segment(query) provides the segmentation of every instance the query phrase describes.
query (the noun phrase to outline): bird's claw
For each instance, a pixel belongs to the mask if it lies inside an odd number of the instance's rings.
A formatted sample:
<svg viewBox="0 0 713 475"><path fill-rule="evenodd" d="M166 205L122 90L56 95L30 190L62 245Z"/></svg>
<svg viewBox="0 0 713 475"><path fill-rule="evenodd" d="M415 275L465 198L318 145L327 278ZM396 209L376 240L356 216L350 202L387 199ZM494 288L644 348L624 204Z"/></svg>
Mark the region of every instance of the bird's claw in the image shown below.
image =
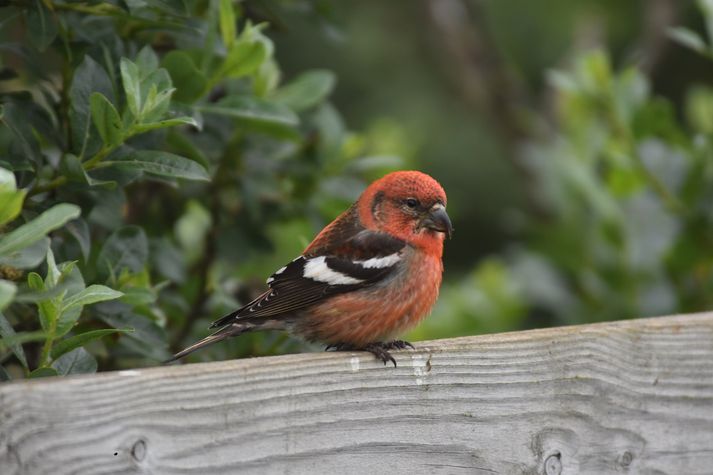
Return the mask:
<svg viewBox="0 0 713 475"><path fill-rule="evenodd" d="M397 364L393 356L389 352L385 343L378 342L376 343L372 343L362 348L363 351L367 351L373 354L377 358L381 360L385 365L390 361L396 368Z"/></svg>
<svg viewBox="0 0 713 475"><path fill-rule="evenodd" d="M339 343L329 344L324 351L366 351L372 353L377 358L381 360L385 365L390 361L396 368L397 364L393 357L389 352L389 350L400 350L408 348L415 349L415 347L409 342L402 340L395 340L387 342L377 342L371 343L363 347L356 347L356 346L344 343Z"/></svg>
<svg viewBox="0 0 713 475"><path fill-rule="evenodd" d="M409 342L402 340L394 340L392 341L383 343L383 346L387 349L395 349L399 350L408 348L412 349L416 348Z"/></svg>

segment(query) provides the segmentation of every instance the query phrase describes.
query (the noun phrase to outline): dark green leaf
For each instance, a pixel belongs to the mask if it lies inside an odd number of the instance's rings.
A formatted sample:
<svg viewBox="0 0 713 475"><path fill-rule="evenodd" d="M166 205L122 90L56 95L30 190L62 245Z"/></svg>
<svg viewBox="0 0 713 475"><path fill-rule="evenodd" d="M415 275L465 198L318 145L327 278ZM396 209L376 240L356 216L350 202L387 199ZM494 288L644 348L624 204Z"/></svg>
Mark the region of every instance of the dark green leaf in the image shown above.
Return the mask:
<svg viewBox="0 0 713 475"><path fill-rule="evenodd" d="M287 106L248 96L228 96L214 105L209 105L199 106L199 110L207 113L223 115L237 119L244 122L262 124L273 124L283 126L295 126L299 124L299 120L295 113L290 110Z"/></svg>
<svg viewBox="0 0 713 475"><path fill-rule="evenodd" d="M132 273L137 273L141 271L148 258L148 242L143 229L137 226L125 226L117 231L109 237L101 250L97 259L97 268L103 271L111 270L111 274L118 275L125 269Z"/></svg>
<svg viewBox="0 0 713 475"><path fill-rule="evenodd" d="M79 374L95 373L98 365L95 358L91 355L83 348L80 347L62 355L50 365L56 370L58 375Z"/></svg>
<svg viewBox="0 0 713 475"><path fill-rule="evenodd" d="M2 113L1 115L2 121L12 133L22 153L27 160L38 163L42 156L40 150L39 144L32 128L32 124L26 110L25 110L18 104L13 101L3 104L1 109Z"/></svg>
<svg viewBox="0 0 713 475"><path fill-rule="evenodd" d="M209 181L210 177L205 169L197 163L184 157L165 152L157 151L137 151L124 156L118 160L113 162L105 162L118 166L137 169L150 173L162 176L192 180Z"/></svg>
<svg viewBox="0 0 713 475"><path fill-rule="evenodd" d="M103 68L87 54L74 74L70 91L70 121L72 133L72 152L82 159L86 156L95 154L102 143L97 133L92 131L92 124L90 104L90 97L93 92L98 92L110 98L112 88L111 81Z"/></svg>
<svg viewBox="0 0 713 475"><path fill-rule="evenodd" d="M335 75L331 71L321 70L314 70L302 74L290 83L276 91L273 97L274 101L285 105L295 111L300 112L313 107L320 103L331 93L334 88L336 81Z"/></svg>
<svg viewBox="0 0 713 475"><path fill-rule="evenodd" d="M49 232L62 226L70 220L76 218L80 215L81 211L78 206L70 204L63 203L58 204L47 210L37 217L0 238L0 256L6 256L12 253L30 246L41 239Z"/></svg>
<svg viewBox="0 0 713 475"><path fill-rule="evenodd" d="M88 261L91 246L89 226L87 224L82 218L68 222L65 228L77 241L80 247L84 260Z"/></svg>
<svg viewBox="0 0 713 475"><path fill-rule="evenodd" d="M26 358L22 345L17 342L9 344L8 342L17 335L12 327L2 312L0 310L0 336L2 339L3 343L11 349L20 363L26 368L28 368L28 364Z"/></svg>
<svg viewBox="0 0 713 475"><path fill-rule="evenodd" d="M64 339L54 345L51 355L53 359L57 359L64 354L89 342L114 333L124 333L133 332L132 328L115 329L103 329L90 331Z"/></svg>
<svg viewBox="0 0 713 475"><path fill-rule="evenodd" d="M29 378L33 379L36 378L51 377L58 376L58 373L56 369L47 367L42 367L44 368L39 368L33 371L29 374Z"/></svg>
<svg viewBox="0 0 713 475"><path fill-rule="evenodd" d="M0 382L4 382L11 381L12 379L8 371L1 365L0 366Z"/></svg>
<svg viewBox="0 0 713 475"><path fill-rule="evenodd" d="M68 177L70 181L90 186L102 186L110 189L115 188L117 184L115 181L107 180L98 180L89 175L82 165L78 158L72 154L66 154L62 156L60 164L60 170L62 174Z"/></svg>
<svg viewBox="0 0 713 475"><path fill-rule="evenodd" d="M118 112L108 99L100 93L94 92L90 98L90 104L93 121L105 145L112 147L121 143L123 139L123 124Z"/></svg>
<svg viewBox="0 0 713 475"><path fill-rule="evenodd" d="M164 330L151 320L133 313L131 307L119 301L112 301L98 304L95 309L102 320L109 325L115 328L134 328L135 332L126 335L118 342L135 353L160 361L169 356L167 338Z"/></svg>
<svg viewBox="0 0 713 475"><path fill-rule="evenodd" d="M30 40L40 51L44 51L53 41L57 34L57 28L52 14L41 0L34 0L31 7L27 13L27 23L29 34L28 36Z"/></svg>

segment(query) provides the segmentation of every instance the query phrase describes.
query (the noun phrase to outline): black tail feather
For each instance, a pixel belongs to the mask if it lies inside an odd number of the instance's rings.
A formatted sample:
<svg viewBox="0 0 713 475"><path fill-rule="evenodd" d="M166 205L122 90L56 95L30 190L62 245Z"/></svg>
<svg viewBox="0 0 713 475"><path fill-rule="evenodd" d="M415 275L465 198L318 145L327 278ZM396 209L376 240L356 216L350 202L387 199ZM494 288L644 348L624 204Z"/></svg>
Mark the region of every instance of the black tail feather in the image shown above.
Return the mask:
<svg viewBox="0 0 713 475"><path fill-rule="evenodd" d="M175 354L174 356L162 363L165 364L173 362L186 356L195 351L233 336L237 336L243 333L250 331L254 326L246 324L240 324L234 323L223 328Z"/></svg>

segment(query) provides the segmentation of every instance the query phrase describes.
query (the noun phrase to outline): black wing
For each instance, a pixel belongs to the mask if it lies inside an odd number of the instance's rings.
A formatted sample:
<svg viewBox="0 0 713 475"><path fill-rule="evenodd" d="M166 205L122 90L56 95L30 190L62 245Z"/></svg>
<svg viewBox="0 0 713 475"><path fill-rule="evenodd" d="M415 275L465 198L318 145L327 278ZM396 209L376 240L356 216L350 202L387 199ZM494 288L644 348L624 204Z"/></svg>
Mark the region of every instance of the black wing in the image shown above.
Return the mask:
<svg viewBox="0 0 713 475"><path fill-rule="evenodd" d="M269 289L250 303L214 322L210 328L222 327L238 320L259 320L285 316L316 303L329 296L370 286L390 276L400 265L406 243L385 233L363 230L338 248L331 249L324 255L306 255L300 256L273 274L267 281Z"/></svg>

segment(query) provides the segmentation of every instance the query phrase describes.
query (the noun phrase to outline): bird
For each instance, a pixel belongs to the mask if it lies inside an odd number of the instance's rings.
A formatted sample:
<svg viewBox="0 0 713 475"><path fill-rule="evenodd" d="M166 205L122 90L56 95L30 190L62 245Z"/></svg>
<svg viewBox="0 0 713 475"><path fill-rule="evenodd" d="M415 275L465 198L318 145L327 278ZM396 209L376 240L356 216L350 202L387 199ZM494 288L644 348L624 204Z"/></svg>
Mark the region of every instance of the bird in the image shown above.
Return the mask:
<svg viewBox="0 0 713 475"><path fill-rule="evenodd" d="M446 210L447 199L444 189L434 178L420 171L395 171L372 182L352 205L323 229L299 256L273 273L266 281L268 289L252 301L212 323L210 328L217 331L177 353L168 362L175 361L199 349L231 337L258 330L284 330L309 342L319 342L327 345L326 350L347 351L368 351L385 363L397 363L388 350L415 348L411 343L394 338L416 325L429 314L438 297L443 271L442 257L444 240L452 235L453 227Z"/></svg>

